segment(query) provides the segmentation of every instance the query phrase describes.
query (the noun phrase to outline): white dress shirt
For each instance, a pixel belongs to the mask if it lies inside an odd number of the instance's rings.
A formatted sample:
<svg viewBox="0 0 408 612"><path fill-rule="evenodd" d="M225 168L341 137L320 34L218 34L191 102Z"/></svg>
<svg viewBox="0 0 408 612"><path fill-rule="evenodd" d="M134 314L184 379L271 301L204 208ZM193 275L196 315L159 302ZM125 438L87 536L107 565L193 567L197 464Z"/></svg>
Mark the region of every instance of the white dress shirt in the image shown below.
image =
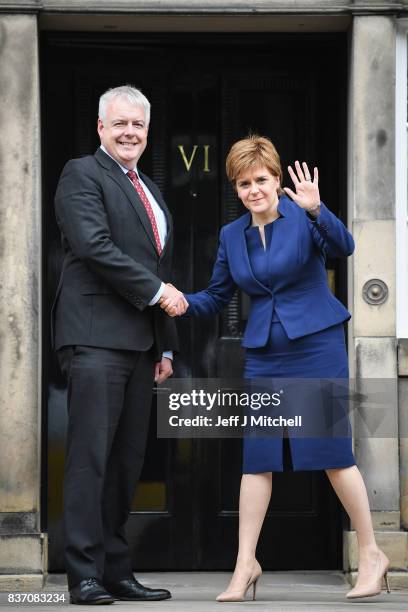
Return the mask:
<svg viewBox="0 0 408 612"><path fill-rule="evenodd" d="M167 221L163 211L146 185L140 177L136 165L134 169L151 206L154 214L158 230L160 241L163 249L167 236ZM155 305L163 294L165 287L165 283L162 282L157 292L149 302L149 306ZM114 160L126 175L129 171L129 169L123 166L112 157L103 145L99 147L110 157ZM173 358L173 354L172 351L164 351L163 357ZM133 184L129 177L127 177L129 181Z"/></svg>

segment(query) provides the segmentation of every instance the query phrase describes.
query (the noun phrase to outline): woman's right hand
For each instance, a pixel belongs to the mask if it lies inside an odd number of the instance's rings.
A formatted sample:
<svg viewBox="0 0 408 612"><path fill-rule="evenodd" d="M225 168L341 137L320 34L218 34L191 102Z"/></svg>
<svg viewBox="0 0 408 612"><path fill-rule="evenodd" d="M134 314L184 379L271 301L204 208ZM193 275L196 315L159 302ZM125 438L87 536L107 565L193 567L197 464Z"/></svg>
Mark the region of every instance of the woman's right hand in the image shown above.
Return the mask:
<svg viewBox="0 0 408 612"><path fill-rule="evenodd" d="M312 179L306 162L302 162L303 170L298 160L295 164L297 175L290 165L288 168L288 172L293 181L296 192L286 187L283 188L287 195L300 207L307 211L314 208L320 204L320 195L318 185L319 179L318 170L315 166L313 180Z"/></svg>

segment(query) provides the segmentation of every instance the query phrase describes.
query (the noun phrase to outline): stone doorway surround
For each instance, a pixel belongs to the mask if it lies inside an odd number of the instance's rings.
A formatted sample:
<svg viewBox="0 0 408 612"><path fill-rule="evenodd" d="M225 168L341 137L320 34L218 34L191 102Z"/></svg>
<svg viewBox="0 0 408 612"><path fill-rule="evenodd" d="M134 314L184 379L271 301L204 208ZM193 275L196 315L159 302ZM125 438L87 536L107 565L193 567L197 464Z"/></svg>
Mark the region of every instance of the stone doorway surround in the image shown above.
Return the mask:
<svg viewBox="0 0 408 612"><path fill-rule="evenodd" d="M389 415L397 422L407 421L404 377L408 375L407 352L404 342L400 346L400 359L398 363L395 317L395 49L397 18L408 16L408 0L223 0L174 0L165 4L160 0L0 0L0 121L2 129L0 144L0 543L0 590L37 590L42 586L47 567L47 537L41 530L41 283L41 166L38 38L40 29L158 31L348 31L350 40L349 71L348 170L348 220L356 239L357 249L349 270L349 305L353 312L349 341L351 373L356 379L379 378L400 379L400 401L390 401ZM391 587L408 587L408 518L407 449L405 440L356 438L356 455L367 485L378 541L392 560ZM373 278L379 278L388 287L388 299L380 306L366 303L363 298L362 287ZM357 563L354 531L344 531L344 568L353 580Z"/></svg>

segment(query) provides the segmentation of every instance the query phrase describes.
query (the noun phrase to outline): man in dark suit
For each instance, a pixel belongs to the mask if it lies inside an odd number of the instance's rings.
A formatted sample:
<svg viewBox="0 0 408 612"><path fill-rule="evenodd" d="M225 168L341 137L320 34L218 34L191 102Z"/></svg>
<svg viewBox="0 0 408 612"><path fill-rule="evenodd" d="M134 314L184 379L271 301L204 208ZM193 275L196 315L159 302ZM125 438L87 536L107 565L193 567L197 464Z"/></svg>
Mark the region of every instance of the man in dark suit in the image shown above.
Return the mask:
<svg viewBox="0 0 408 612"><path fill-rule="evenodd" d="M137 163L146 146L150 115L150 104L140 90L126 86L109 90L100 97L98 127L101 144L95 155L71 160L65 166L58 185L55 202L57 222L61 231L65 258L53 310L53 340L62 369L68 379L68 406L69 416L64 493L65 558L71 602L79 604L112 603L114 599L133 600L159 600L171 597L167 590L146 588L134 579L124 529L142 466L147 434L153 382L160 383L172 374L172 351L177 348L177 336L173 321L159 308L158 301L168 298L185 310L186 303L181 293L170 284L173 232L171 215L157 186L137 169Z"/></svg>

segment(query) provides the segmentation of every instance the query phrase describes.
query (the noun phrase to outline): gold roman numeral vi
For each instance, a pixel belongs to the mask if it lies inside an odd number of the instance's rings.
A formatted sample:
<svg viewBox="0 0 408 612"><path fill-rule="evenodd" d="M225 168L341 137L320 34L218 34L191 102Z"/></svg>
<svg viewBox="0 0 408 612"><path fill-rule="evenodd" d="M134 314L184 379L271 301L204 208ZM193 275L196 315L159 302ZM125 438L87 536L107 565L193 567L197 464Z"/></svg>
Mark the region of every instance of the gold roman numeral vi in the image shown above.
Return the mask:
<svg viewBox="0 0 408 612"><path fill-rule="evenodd" d="M187 172L189 172L192 166L193 162L195 158L198 147L198 145L194 145L193 149L189 158L187 156L183 145L178 145L178 151L179 149L184 164L186 168ZM203 172L210 172L209 163L209 151L210 145L203 145L204 153L204 161Z"/></svg>

